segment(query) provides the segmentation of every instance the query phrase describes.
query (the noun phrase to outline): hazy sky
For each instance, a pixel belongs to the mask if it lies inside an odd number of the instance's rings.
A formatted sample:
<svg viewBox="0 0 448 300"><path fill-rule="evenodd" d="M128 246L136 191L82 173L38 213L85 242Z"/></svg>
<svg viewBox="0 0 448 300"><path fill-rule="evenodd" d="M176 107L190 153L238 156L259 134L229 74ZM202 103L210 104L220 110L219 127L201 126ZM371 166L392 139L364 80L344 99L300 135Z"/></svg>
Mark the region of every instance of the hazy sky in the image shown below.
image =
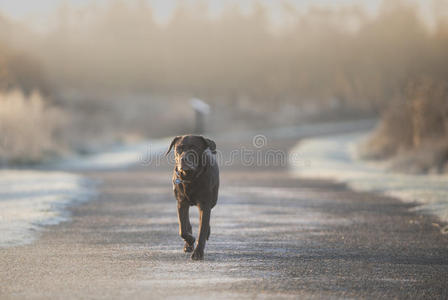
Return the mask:
<svg viewBox="0 0 448 300"><path fill-rule="evenodd" d="M272 8L271 13L274 19L276 18L276 11L275 7L280 3L285 2L291 3L301 9L306 9L309 5L330 6L335 7L350 4L360 4L366 7L369 11L374 13L383 0L207 0L127 0L124 2L136 3L140 1L147 1L153 8L156 19L162 22L168 19L170 15L177 3L185 2L194 3L207 3L212 14L218 14L221 8L226 5L233 4L238 4L244 11L249 11L252 4L256 2L260 2ZM95 3L100 5L113 0L0 0L0 13L16 20L26 20L39 27L44 27L48 25L48 20L47 16L53 11L67 2L70 6L82 8L89 4ZM427 10L423 14L427 16L431 8L430 7L433 0L406 0L409 2L417 2Z"/></svg>
<svg viewBox="0 0 448 300"><path fill-rule="evenodd" d="M108 1L106 0L24 0L0 0L0 10L5 14L17 18L27 17L31 14L45 14L56 8L65 2L66 2L74 6L82 6L91 3L103 3ZM204 2L209 3L211 10L218 10L225 5L237 3L244 8L246 8L256 1L253 0L211 0L207 1L201 0L145 0L152 5L158 17L167 17L175 6L177 2L192 2L190 3ZM346 4L358 3L362 3L369 7L369 9L374 9L381 0L289 0L287 1L296 4L294 5L305 7L310 4L321 5L330 5L334 6ZM261 0L261 2L271 6L282 1L276 0ZM136 2L141 0L127 0L127 2Z"/></svg>

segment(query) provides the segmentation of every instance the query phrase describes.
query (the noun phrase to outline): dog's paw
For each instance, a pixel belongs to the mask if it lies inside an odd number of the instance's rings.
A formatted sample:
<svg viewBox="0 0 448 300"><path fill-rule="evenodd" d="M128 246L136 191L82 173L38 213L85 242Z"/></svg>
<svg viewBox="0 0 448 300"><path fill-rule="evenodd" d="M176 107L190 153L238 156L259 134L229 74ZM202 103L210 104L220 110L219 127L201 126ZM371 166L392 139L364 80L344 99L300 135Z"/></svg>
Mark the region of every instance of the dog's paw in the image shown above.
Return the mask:
<svg viewBox="0 0 448 300"><path fill-rule="evenodd" d="M186 253L192 252L194 249L194 241L193 244L190 244L186 242L185 243L183 250Z"/></svg>
<svg viewBox="0 0 448 300"><path fill-rule="evenodd" d="M191 256L191 259L194 260L203 260L204 256L204 252L203 249L200 249L196 248Z"/></svg>

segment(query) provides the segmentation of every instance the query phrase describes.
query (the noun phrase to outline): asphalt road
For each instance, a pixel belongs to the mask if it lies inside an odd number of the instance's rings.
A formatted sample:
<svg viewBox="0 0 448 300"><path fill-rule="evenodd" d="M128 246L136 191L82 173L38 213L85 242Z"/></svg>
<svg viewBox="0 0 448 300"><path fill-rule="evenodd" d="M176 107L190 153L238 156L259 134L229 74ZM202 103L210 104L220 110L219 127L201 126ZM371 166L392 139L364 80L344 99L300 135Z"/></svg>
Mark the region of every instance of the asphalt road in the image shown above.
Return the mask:
<svg viewBox="0 0 448 300"><path fill-rule="evenodd" d="M330 182L297 179L291 176L286 165L246 166L237 157L232 163L221 167L221 188L218 204L212 213L211 236L206 248L204 262L194 262L182 250L183 242L178 235L176 205L170 184L171 171L167 164L134 167L127 170L84 173L88 177L101 181L98 196L90 202L71 208L72 221L46 228L36 242L31 245L0 249L0 299L165 299L169 298L260 299L270 298L317 299L361 298L372 299L448 299L448 235L441 235L437 220L431 217L419 215L409 210L413 205L402 203L394 199L366 193L357 193ZM246 145L250 149L250 141L228 143L218 140L218 145L227 158L232 150ZM272 149L285 151L296 141L287 138L270 142ZM191 211L194 235L197 233L197 211L193 207Z"/></svg>

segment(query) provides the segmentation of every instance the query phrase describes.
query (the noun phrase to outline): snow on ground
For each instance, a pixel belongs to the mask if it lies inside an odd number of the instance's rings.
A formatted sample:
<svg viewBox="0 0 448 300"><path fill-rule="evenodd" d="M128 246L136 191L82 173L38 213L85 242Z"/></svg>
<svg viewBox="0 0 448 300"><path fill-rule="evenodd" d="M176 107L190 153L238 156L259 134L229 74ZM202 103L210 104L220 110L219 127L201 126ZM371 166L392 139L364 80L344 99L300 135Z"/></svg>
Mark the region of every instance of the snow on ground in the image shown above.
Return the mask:
<svg viewBox="0 0 448 300"><path fill-rule="evenodd" d="M32 242L35 238L37 232L42 225L52 225L64 221L68 218L68 214L63 209L71 203L84 201L91 197L94 193L90 183L81 178L80 176L63 172L50 172L27 170L21 170L5 169L0 171L0 247L21 245Z"/></svg>
<svg viewBox="0 0 448 300"><path fill-rule="evenodd" d="M51 164L49 167L56 169L79 171L98 170L107 170L123 168L140 163L145 164L151 159L167 150L167 146L170 142L172 138L165 138L163 139L147 141L135 144L118 146L104 151L88 155L83 155L75 156L61 160Z"/></svg>
<svg viewBox="0 0 448 300"><path fill-rule="evenodd" d="M291 170L300 177L330 179L347 184L350 188L359 191L377 192L388 196L395 197L403 201L421 203L413 209L438 216L443 222L448 222L448 175L417 175L401 174L388 171L386 163L368 162L359 160L356 153L356 145L367 137L367 133L349 134L306 139L300 142L289 152Z"/></svg>
<svg viewBox="0 0 448 300"><path fill-rule="evenodd" d="M36 235L43 225L52 225L67 220L69 216L65 208L72 203L89 200L95 193L93 184L81 176L66 172L68 171L107 170L121 168L140 163L150 163L165 150L169 141L165 139L154 141L149 141L139 144L122 146L89 155L72 157L44 165L39 169L22 170L10 169L0 170L0 247L28 244L35 239ZM61 170L60 172L48 171L46 170Z"/></svg>

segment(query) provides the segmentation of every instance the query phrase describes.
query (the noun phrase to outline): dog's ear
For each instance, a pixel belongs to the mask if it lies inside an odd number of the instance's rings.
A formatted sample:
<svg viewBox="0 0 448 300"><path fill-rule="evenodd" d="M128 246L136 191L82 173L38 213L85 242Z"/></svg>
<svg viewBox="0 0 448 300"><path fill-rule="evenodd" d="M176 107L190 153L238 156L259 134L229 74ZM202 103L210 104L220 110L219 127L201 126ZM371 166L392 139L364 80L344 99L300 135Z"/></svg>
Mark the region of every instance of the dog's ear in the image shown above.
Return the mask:
<svg viewBox="0 0 448 300"><path fill-rule="evenodd" d="M213 140L203 137L202 138L207 146L211 151L212 153L216 153L216 144Z"/></svg>
<svg viewBox="0 0 448 300"><path fill-rule="evenodd" d="M165 154L166 157L172 149L173 147L181 137L182 136L176 136L172 141L166 153Z"/></svg>

